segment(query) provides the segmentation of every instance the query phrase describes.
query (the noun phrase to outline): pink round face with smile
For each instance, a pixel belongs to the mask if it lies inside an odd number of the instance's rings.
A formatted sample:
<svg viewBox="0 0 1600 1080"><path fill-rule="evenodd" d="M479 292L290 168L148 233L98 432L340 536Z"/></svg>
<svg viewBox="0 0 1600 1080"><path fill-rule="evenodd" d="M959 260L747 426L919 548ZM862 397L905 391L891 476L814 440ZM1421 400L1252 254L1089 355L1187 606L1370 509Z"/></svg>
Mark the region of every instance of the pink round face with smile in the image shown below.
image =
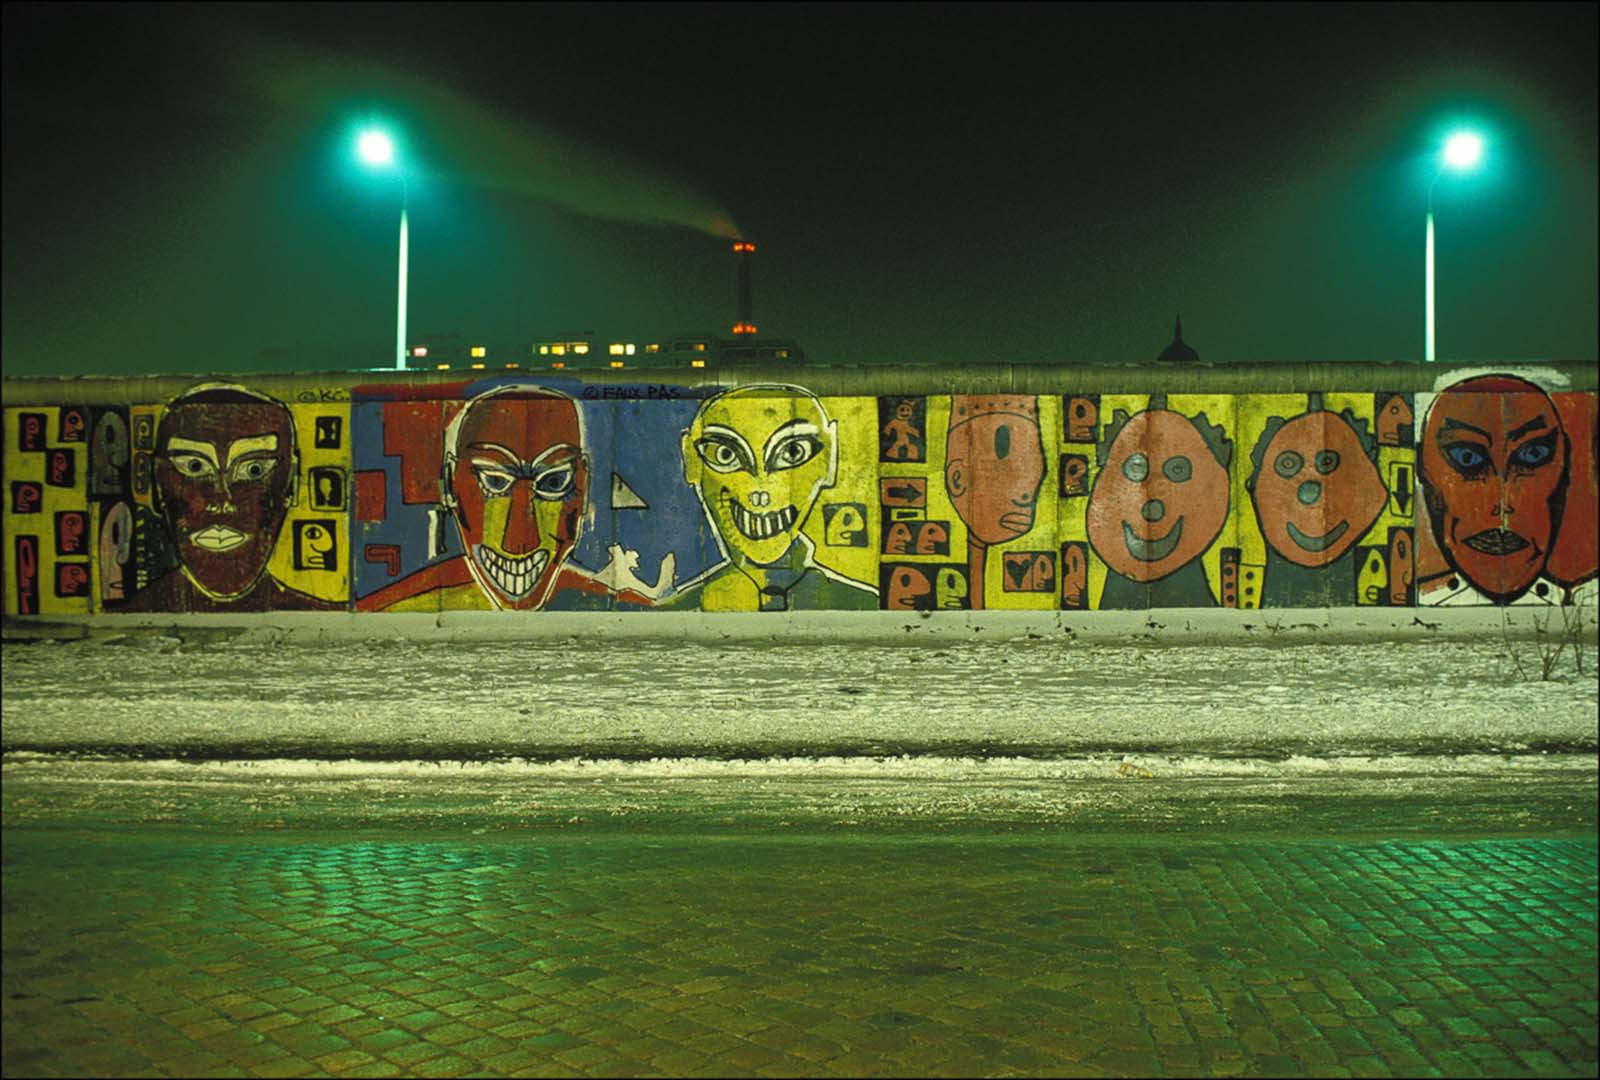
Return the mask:
<svg viewBox="0 0 1600 1080"><path fill-rule="evenodd" d="M1096 478L1087 511L1088 536L1095 550L1111 569L1134 581L1150 582L1166 576L1203 554L1220 533L1229 512L1229 476L1193 423L1181 414L1166 410L1146 410L1129 419L1110 446L1105 463Z"/></svg>
<svg viewBox="0 0 1600 1080"><path fill-rule="evenodd" d="M174 540L185 573L202 592L217 600L235 600L252 590L264 572L287 511L294 478L294 427L286 406L241 391L212 390L178 401L164 412L159 426L154 480L160 507Z"/></svg>

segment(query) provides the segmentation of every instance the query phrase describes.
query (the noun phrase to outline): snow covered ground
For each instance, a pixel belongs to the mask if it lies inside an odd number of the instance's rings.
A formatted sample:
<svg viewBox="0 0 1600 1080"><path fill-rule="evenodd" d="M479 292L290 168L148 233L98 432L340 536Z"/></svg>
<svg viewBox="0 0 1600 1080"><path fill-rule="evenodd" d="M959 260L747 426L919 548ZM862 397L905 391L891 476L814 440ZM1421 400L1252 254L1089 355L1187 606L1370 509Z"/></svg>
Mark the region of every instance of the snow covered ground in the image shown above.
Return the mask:
<svg viewBox="0 0 1600 1080"><path fill-rule="evenodd" d="M1600 732L1594 645L1561 656L1548 681L1539 679L1539 643L1495 640L1374 644L1102 645L1052 638L831 645L633 640L500 642L192 640L144 632L116 638L3 646L4 823L194 825L206 828L460 828L476 832L548 828L753 827L1061 828L1144 833L1266 830L1302 834L1593 831L1596 819L1596 753Z"/></svg>
<svg viewBox="0 0 1600 1080"><path fill-rule="evenodd" d="M3 646L3 741L5 750L71 750L158 757L374 759L787 758L918 755L1061 758L1111 754L1160 754L1198 760L1324 758L1553 752L1595 754L1600 726L1595 646L1562 655L1549 681L1539 680L1539 644L1490 639L1402 644L1107 646L1044 638L989 643L711 644L645 640L501 642L361 641L301 644L240 638L202 643L135 633L119 639Z"/></svg>

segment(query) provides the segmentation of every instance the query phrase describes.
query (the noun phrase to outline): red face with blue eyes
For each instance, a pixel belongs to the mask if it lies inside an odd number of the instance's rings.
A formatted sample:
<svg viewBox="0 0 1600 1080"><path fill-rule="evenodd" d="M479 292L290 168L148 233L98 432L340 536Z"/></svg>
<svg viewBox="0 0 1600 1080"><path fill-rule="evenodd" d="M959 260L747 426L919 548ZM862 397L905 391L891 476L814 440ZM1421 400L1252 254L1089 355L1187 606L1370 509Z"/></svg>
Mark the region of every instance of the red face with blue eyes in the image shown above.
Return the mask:
<svg viewBox="0 0 1600 1080"><path fill-rule="evenodd" d="M1470 380L1440 395L1430 412L1423 435L1419 467L1434 536L1453 567L1490 598L1505 604L1524 593L1541 572L1560 520L1567 443L1553 404L1538 387L1520 380L1499 378Z"/></svg>

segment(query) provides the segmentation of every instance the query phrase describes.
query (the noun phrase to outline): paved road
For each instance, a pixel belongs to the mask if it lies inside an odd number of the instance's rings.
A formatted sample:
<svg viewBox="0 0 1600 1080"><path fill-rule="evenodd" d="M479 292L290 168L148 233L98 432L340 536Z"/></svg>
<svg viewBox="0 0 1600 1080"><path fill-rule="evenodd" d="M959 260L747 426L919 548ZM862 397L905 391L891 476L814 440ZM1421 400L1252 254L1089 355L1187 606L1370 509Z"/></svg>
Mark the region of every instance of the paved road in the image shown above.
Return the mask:
<svg viewBox="0 0 1600 1080"><path fill-rule="evenodd" d="M655 813L610 815L616 792L565 790L534 816L494 811L493 785L436 788L414 775L375 800L362 783L337 784L286 815L204 787L164 801L154 789L97 803L39 776L7 779L4 840L3 1069L5 1076L1261 1075L1595 1076L1597 852L1592 791L1572 781L1525 819L1462 811L1472 798L1366 805L1356 789L1328 787L1289 817L1210 819L1219 803L1173 798L1163 816L1116 820L1115 806L1091 825L1013 813L992 820L984 801L911 819L859 812L872 798L857 791L854 817L785 789L769 791L753 816L666 776L634 789ZM1161 781L1125 781L1115 791L1155 791ZM139 789L126 775L102 786Z"/></svg>

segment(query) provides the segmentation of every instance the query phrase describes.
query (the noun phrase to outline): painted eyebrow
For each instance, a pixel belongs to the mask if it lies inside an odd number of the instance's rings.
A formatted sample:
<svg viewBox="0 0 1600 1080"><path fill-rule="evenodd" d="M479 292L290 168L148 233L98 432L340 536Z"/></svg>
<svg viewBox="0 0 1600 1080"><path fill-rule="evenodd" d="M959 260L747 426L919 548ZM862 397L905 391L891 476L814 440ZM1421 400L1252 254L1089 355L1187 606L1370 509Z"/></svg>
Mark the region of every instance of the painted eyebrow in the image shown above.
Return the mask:
<svg viewBox="0 0 1600 1080"><path fill-rule="evenodd" d="M802 434L819 435L821 430L816 424L796 417L780 427L768 438L765 449L769 451L782 439Z"/></svg>
<svg viewBox="0 0 1600 1080"><path fill-rule="evenodd" d="M747 441L736 430L720 425L708 424L703 428L702 437L715 435L737 443L751 458L755 457Z"/></svg>
<svg viewBox="0 0 1600 1080"><path fill-rule="evenodd" d="M1488 432L1469 423L1449 418L1443 421L1440 432L1441 436L1455 429L1465 429L1473 432L1492 442L1494 437Z"/></svg>
<svg viewBox="0 0 1600 1080"><path fill-rule="evenodd" d="M230 462L244 454L259 451L276 452L278 445L278 436L274 432L262 435L243 438L234 441L230 444L228 454Z"/></svg>
<svg viewBox="0 0 1600 1080"><path fill-rule="evenodd" d="M1536 416L1509 433L1507 437L1508 441L1513 441L1530 432L1544 428L1548 426L1546 418L1541 416Z"/></svg>
<svg viewBox="0 0 1600 1080"><path fill-rule="evenodd" d="M487 443L474 443L471 448L492 451L504 455L508 460L504 462L481 458L470 458L472 465L506 469L524 467L552 466L558 464L564 465L580 456L578 448L572 444L557 444L547 448L531 462L525 462L511 450L497 444ZM553 458L558 459L554 461L546 460Z"/></svg>
<svg viewBox="0 0 1600 1080"><path fill-rule="evenodd" d="M191 440L178 436L172 436L168 440L166 453L170 454L175 451L194 453L205 457L214 467L218 465L216 450L213 444L201 441Z"/></svg>

